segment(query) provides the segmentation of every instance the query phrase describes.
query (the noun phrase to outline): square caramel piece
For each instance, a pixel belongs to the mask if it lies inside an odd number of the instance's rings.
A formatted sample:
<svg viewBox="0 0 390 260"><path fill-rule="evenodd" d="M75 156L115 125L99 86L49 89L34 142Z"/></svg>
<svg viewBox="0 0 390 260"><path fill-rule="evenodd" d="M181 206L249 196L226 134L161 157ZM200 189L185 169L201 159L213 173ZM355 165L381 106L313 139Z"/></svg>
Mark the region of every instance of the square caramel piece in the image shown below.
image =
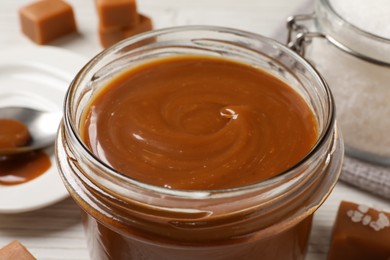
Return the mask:
<svg viewBox="0 0 390 260"><path fill-rule="evenodd" d="M15 240L10 243L4 247L0 249L0 259L3 260L36 260L36 259L19 241Z"/></svg>
<svg viewBox="0 0 390 260"><path fill-rule="evenodd" d="M153 28L152 20L148 17L144 15L139 14L139 21L140 21L138 26L134 28L130 28L126 30L124 30L125 36L126 38L131 37L144 32L151 31Z"/></svg>
<svg viewBox="0 0 390 260"><path fill-rule="evenodd" d="M38 44L46 44L60 37L77 31L75 19L72 7L67 3L61 0L40 0L25 6L19 9L19 14L22 32L33 41Z"/></svg>
<svg viewBox="0 0 390 260"><path fill-rule="evenodd" d="M153 28L152 22L150 18L146 16L140 14L139 17L140 22L138 26L136 27L125 28L111 29L107 29L101 26L99 26L99 36L101 44L104 48L110 47L120 41L137 34L152 30Z"/></svg>
<svg viewBox="0 0 390 260"><path fill-rule="evenodd" d="M344 260L351 259L355 260L376 259L381 259L385 260L390 259L390 213L388 213L371 208L364 205L360 205L350 202L343 201L340 205L333 231L331 244L329 253L328 254L328 260Z"/></svg>
<svg viewBox="0 0 390 260"><path fill-rule="evenodd" d="M100 27L107 29L121 28L126 27L137 27L139 22L139 18L137 10L136 0L96 0L96 5L100 23Z"/></svg>

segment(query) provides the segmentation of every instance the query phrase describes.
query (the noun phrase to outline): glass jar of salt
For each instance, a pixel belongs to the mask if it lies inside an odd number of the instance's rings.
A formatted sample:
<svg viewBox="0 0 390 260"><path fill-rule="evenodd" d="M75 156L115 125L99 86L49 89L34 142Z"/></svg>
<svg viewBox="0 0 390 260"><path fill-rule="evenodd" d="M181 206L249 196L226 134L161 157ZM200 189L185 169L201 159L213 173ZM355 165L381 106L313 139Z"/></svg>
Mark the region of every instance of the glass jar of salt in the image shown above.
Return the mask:
<svg viewBox="0 0 390 260"><path fill-rule="evenodd" d="M346 152L351 156L377 163L390 165L390 0L317 0L315 4L315 13L310 15L298 15L288 18L288 27L289 31L288 42L289 46L312 62L327 81L335 97L338 121L341 127L346 145Z"/></svg>

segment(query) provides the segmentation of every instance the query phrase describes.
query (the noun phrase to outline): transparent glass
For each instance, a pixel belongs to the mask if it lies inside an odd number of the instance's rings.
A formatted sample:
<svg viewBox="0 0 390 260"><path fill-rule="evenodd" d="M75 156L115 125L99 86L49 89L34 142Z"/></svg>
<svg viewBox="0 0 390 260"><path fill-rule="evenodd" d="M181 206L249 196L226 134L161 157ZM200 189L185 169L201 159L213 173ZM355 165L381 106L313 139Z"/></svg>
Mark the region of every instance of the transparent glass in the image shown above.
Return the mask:
<svg viewBox="0 0 390 260"><path fill-rule="evenodd" d="M251 259L255 256L264 259L303 259L306 251L313 213L329 195L339 176L343 154L343 144L336 126L332 96L327 86L315 69L301 57L286 47L270 39L246 32L225 28L202 26L187 26L155 31L128 39L104 51L89 62L74 79L66 96L64 119L59 131L56 143L56 152L59 169L64 182L72 197L83 211L83 218L91 259L157 259L162 260L213 259ZM288 83L293 88L306 100L316 117L319 130L319 138L315 146L305 158L290 169L272 178L251 185L230 189L193 191L175 190L154 186L126 177L103 163L85 147L79 133L81 115L94 92L105 86L107 81L124 69L158 57L179 54L196 54L218 56L247 63L262 68Z"/></svg>
<svg viewBox="0 0 390 260"><path fill-rule="evenodd" d="M368 58L370 62L390 66L390 39L382 37L361 29L352 24L336 10L331 3L332 0L317 0L315 7L316 26L332 43L340 46L341 48L346 47L356 55L362 57ZM370 3L367 3L366 8L370 7ZM367 21L368 24L371 21Z"/></svg>
<svg viewBox="0 0 390 260"><path fill-rule="evenodd" d="M390 139L389 135L390 123L389 117L390 113L390 89L389 85L390 79L390 39L378 36L366 31L362 30L350 23L336 11L329 0L316 0L315 19L316 29L324 35L326 39L314 39L307 50L306 58L310 60L328 82L334 95L338 112L337 116L344 138L347 154L376 163L390 165ZM367 2L367 8L371 5Z"/></svg>

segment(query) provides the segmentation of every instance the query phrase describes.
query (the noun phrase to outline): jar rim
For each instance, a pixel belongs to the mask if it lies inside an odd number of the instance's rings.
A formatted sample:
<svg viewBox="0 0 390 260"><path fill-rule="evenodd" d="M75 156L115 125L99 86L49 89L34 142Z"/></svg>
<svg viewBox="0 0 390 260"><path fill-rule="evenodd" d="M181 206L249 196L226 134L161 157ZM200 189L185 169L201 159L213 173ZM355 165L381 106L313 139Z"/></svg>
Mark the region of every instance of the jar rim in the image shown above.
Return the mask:
<svg viewBox="0 0 390 260"><path fill-rule="evenodd" d="M72 136L82 148L86 156L98 163L98 165L113 177L127 182L128 184L161 194L186 198L195 198L197 199L215 197L227 197L233 194L240 194L273 186L284 179L289 177L289 174L299 169L304 163L308 161L317 153L324 143L331 138L335 124L335 107L334 100L329 87L325 80L311 64L301 56L286 46L270 38L253 33L241 30L224 27L201 25L187 25L167 28L146 32L124 40L104 50L91 59L79 72L70 85L65 97L64 108L64 123ZM112 167L102 161L86 147L72 119L70 108L71 106L71 97L75 91L79 79L84 77L88 70L92 68L104 57L132 44L166 34L186 31L208 31L221 32L240 36L257 40L270 45L292 56L293 59L309 71L319 86L322 86L326 94L326 99L329 105L327 113L326 122L318 137L317 141L307 155L294 165L280 173L267 179L257 182L237 187L220 189L200 190L188 190L172 189L142 182L125 175L119 172Z"/></svg>

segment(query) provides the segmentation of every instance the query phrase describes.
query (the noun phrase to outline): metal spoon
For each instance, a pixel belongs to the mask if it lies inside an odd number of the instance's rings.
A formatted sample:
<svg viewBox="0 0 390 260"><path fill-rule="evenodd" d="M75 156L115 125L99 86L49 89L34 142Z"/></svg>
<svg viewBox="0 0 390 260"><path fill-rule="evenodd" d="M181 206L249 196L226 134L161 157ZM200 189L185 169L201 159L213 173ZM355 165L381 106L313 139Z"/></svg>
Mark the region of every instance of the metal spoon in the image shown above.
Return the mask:
<svg viewBox="0 0 390 260"><path fill-rule="evenodd" d="M21 153L25 153L31 151L47 147L53 144L55 139L56 133L62 116L62 112L49 112L37 110L29 108L21 107L0 107L0 119L14 119L19 121L26 125L29 131L31 136L31 140L27 146L8 148L0 149L0 155L9 155Z"/></svg>

